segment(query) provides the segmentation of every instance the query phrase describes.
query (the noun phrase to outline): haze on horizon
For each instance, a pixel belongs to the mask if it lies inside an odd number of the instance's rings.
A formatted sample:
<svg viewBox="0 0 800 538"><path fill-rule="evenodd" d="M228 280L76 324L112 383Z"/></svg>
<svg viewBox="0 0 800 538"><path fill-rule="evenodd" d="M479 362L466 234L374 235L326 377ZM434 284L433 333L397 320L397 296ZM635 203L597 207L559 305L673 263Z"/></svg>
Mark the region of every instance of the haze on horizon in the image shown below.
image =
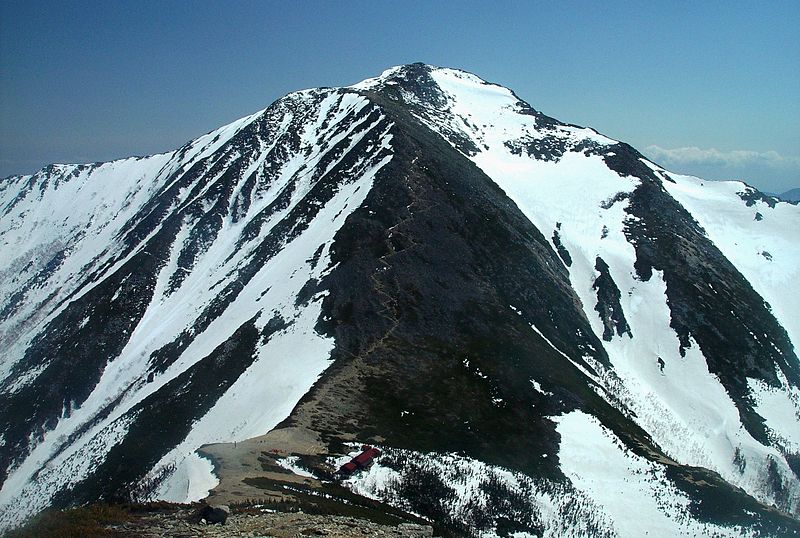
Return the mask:
<svg viewBox="0 0 800 538"><path fill-rule="evenodd" d="M422 2L348 2L346 7L324 2L289 3L242 1L226 5L209 2L66 3L9 1L0 4L0 176L33 172L52 162L84 163L168 151L204 133L264 107L287 92L308 87L347 85L378 74L390 66L418 61L463 69L508 87L534 107L562 121L588 126L632 145L666 168L711 179L741 179L765 191L781 193L800 184L800 2L726 3L723 8L679 2L664 5L636 2L547 4L515 2L493 7L479 2L442 3Z"/></svg>

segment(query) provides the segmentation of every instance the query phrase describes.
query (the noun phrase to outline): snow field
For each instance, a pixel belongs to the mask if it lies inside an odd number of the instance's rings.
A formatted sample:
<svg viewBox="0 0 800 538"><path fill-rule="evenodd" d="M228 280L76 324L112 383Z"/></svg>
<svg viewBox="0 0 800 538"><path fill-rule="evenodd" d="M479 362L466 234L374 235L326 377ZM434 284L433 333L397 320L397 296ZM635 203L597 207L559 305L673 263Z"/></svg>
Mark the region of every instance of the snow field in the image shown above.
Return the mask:
<svg viewBox="0 0 800 538"><path fill-rule="evenodd" d="M800 453L800 389L789 384L789 383L782 371L778 370L776 374L781 384L780 388L771 387L761 380L757 379L748 379L748 385L758 414L766 419L766 423L774 442L788 451L796 454Z"/></svg>

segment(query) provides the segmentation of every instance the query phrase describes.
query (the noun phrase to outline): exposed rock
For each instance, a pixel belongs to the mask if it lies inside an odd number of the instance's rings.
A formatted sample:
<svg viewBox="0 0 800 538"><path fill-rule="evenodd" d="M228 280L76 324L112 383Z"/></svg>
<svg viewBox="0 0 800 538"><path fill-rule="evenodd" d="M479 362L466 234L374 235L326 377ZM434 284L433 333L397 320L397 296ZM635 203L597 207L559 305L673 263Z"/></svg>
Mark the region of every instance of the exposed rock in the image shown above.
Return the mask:
<svg viewBox="0 0 800 538"><path fill-rule="evenodd" d="M604 326L603 339L610 342L613 337L615 328L618 336L625 334L632 338L632 334L624 314L620 301L621 292L611 276L609 266L600 256L596 257L595 269L599 273L592 286L597 292L597 303L595 307L603 322Z"/></svg>
<svg viewBox="0 0 800 538"><path fill-rule="evenodd" d="M230 508L226 505L206 505L200 509L198 516L201 522L205 521L206 523L213 524L225 524L230 514Z"/></svg>
<svg viewBox="0 0 800 538"><path fill-rule="evenodd" d="M258 537L291 538L306 536L325 536L329 538L347 538L355 536L383 536L389 538L431 538L435 535L431 526L409 523L402 523L396 526L380 524L364 519L343 516L321 515L313 515L302 513L281 513L257 506L234 512L228 517L227 506L205 506L202 513L207 509L219 510L227 515L227 525L207 525L195 519L189 508L177 508L161 512L133 513L131 520L120 525L108 526L109 530L115 531L125 536L156 537L181 537L198 535L221 538L234 537Z"/></svg>

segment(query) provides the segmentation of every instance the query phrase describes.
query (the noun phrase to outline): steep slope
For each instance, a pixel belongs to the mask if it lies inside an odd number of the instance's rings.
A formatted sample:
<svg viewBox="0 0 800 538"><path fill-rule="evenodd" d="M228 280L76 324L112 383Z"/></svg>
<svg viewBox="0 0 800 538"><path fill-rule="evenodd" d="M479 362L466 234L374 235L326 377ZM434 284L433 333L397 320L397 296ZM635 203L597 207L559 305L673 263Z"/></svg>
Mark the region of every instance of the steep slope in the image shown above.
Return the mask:
<svg viewBox="0 0 800 538"><path fill-rule="evenodd" d="M411 152L391 164L406 171L420 165L426 179L403 188L415 196L393 192L368 203L370 207L392 208L390 200L413 200L408 206L432 207L444 237L414 230L415 217L378 218L385 235L374 235L370 248L346 246L345 252L382 252L388 256L367 262L344 278L348 283L358 274L376 270L389 298L352 319L371 319L390 309L395 320L383 333L353 338L337 333L337 342L377 341L379 348L352 349L356 371L370 379L359 395L353 386L329 393L317 408L338 409L333 400L353 402L325 423L310 423L313 430L332 430L353 423L362 440L375 429L376 438L396 447L457 452L542 478L568 472L555 447L582 442L594 426L586 422L584 434L568 440L551 417L579 411L598 418L602 426L596 435L616 437L645 459L666 460L713 470L768 504L774 503L789 511L797 510L797 479L789 463L797 453L791 444L768 442L751 409L746 376L738 377L749 355L728 356L727 339L740 337L714 309L727 306L684 291L703 279L697 273L717 271L711 285L729 294L730 308L754 316L747 323L771 333L776 350L747 341L741 344L757 347L752 356L796 379L796 359L785 333L747 283L707 239L688 213L663 191L661 178L630 148L589 131L562 125L533 111L508 91L461 72L409 65L356 87L374 92L386 110L408 110L489 174L539 229L553 231L548 261L561 277L549 280L534 255L547 240L540 234L536 247L518 236L526 219L496 221L492 207L502 202L506 219L519 212L506 201L489 203L478 188L480 175L448 154L446 167ZM768 388L789 416L775 426L786 431L797 425L795 382ZM447 278L436 272L442 291L429 284L412 300L406 290L417 288L425 267L452 268ZM329 318L339 319L355 305L364 304L333 285L329 302L344 296L342 308L333 302ZM726 512L707 490L691 508L712 519ZM564 290L564 276L575 290L561 303L551 294L544 309L531 300L539 290ZM549 149L526 159L510 141L521 139L520 131L531 137L530 146ZM686 469L666 468L680 489L696 494L697 477L675 478ZM456 116L458 93L477 99L462 106L471 113L487 108L486 117ZM409 138L423 139L425 128L412 124L394 139L396 149ZM774 383L776 370L756 364L747 376ZM464 206L478 210L481 216L448 218L449 213ZM484 293L463 308L459 304L465 290ZM567 327L553 321L564 317L590 324ZM343 385L351 376L346 369L329 383ZM584 464L576 459L573 480L587 473ZM471 125L495 126L488 133L461 129ZM706 333L715 324L730 331L720 336ZM446 312L425 312L427 305L446 305ZM647 431L653 441L638 436L632 422ZM684 254L680 241L703 250ZM691 319L690 314L698 309L711 321ZM631 517L625 501L615 517ZM438 142L426 139L418 145L430 151ZM467 249L453 244L459 237L469 237ZM489 243L492 253L468 254ZM400 264L417 255L413 271ZM400 130L405 125L400 112L392 118ZM586 492L597 501L603 498L602 489ZM392 489L380 493L387 498L403 495ZM652 485L643 484L645 494L655 497ZM620 313L616 318L602 319L608 310ZM630 480L628 468L615 478ZM377 196L383 185L379 181L370 196ZM558 305L570 314L555 317ZM667 497L682 498L678 492L661 492ZM657 358L668 366L662 377ZM409 246L396 254L395 242ZM331 277L347 268L343 260ZM577 376L563 372L574 364ZM367 286L364 296L379 294ZM642 490L625 495L640 499ZM364 231L346 237L368 237Z"/></svg>
<svg viewBox="0 0 800 538"><path fill-rule="evenodd" d="M6 297L2 403L3 467L2 511L14 518L44 507L62 491L64 501L128 496L151 469L176 466L203 443L249 437L266 431L284 418L325 367L333 342L313 332L322 298L301 293L307 282L325 271L333 234L351 211L360 205L376 172L392 158L388 151L390 125L375 106L355 94L323 89L292 94L260 113L205 136L173 153L144 160L145 167L130 161L86 167L56 167L29 178L11 179L4 188L3 247L19 253L4 269L18 278L4 280ZM117 180L130 190L108 199L110 219L98 220L92 212L92 199L105 200L104 189Z"/></svg>
<svg viewBox="0 0 800 538"><path fill-rule="evenodd" d="M352 490L429 518L451 535L592 535L797 533L800 502L800 367L795 351L800 306L791 292L799 275L798 207L768 198L740 183L713 183L669 173L625 145L590 130L561 123L532 109L509 90L460 71L413 63L348 88L301 91L169 154L84 167L54 166L30 177L10 178L2 185L2 243L17 254L3 264L0 409L2 432L0 510L11 523L45 506L133 496L196 500L216 484L210 463L194 451L206 443L241 440L268 432L317 437L325 450L306 453L306 466L323 477L359 442L378 443L385 455L372 469L343 481ZM67 198L78 210L53 208Z"/></svg>

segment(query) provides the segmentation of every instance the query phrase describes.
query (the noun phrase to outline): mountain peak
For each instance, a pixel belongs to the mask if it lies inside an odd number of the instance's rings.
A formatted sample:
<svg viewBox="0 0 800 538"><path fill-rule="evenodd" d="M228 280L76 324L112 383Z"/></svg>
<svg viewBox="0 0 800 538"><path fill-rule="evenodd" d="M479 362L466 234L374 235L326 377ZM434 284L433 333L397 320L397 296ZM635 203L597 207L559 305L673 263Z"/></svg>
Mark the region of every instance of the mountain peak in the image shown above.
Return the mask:
<svg viewBox="0 0 800 538"><path fill-rule="evenodd" d="M399 78L406 78L412 74L419 76L439 68L419 61L414 63L394 66L384 70L380 75L363 80L348 87L360 90L367 90L382 86L388 83L394 83Z"/></svg>
<svg viewBox="0 0 800 538"><path fill-rule="evenodd" d="M215 496L275 497L350 514L355 505L393 520L417 514L434 521L445 536L538 535L780 535L797 530L800 513L800 361L800 294L787 293L787 283L800 282L800 207L757 195L738 182L712 183L666 171L628 145L539 113L508 89L456 69L409 63L347 88L324 88L291 93L263 110L212 131L167 154L90 165L56 166L0 183L0 295L0 531L49 506L66 506L102 500L161 499L184 502Z"/></svg>

